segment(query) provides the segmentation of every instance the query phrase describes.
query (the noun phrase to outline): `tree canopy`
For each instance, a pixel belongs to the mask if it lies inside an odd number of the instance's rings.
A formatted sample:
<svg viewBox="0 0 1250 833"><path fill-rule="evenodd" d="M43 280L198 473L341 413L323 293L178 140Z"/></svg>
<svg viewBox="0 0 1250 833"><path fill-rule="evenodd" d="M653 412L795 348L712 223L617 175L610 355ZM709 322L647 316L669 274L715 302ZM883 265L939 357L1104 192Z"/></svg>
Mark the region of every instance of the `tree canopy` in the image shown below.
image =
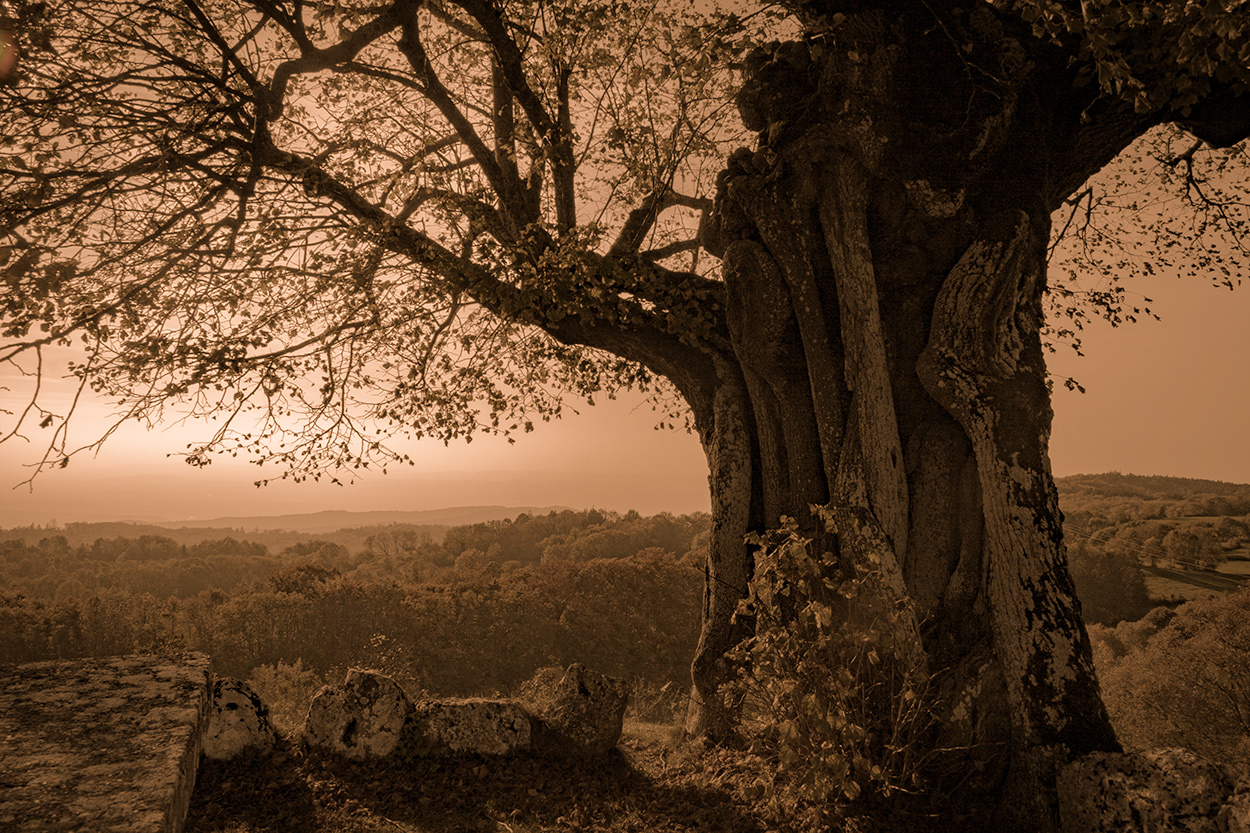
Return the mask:
<svg viewBox="0 0 1250 833"><path fill-rule="evenodd" d="M187 459L207 463L209 451L249 449L298 475L388 458L380 435L402 431L449 440L483 430L510 434L558 414L565 392L588 397L629 384L652 390L674 358L670 342L724 338L723 300L715 259L701 256L696 233L727 150L747 140L731 101L747 51L795 28L782 14L804 16L811 48L819 51L856 5L805 3L730 11L687 2L435 3L110 2L50 7L24 0L6 7L24 54L19 74L1 89L6 160L0 167L4 337L0 357L10 376L33 375L68 354L84 388L119 401L121 415L158 419L168 406L218 417L218 430ZM1144 312L1125 298L1122 279L1180 248L1192 250L1208 227L1229 229L1244 251L1242 207L1224 191L1244 160L1241 152L1218 155L1175 132L1156 134L1140 162L1112 182L1065 195L1063 231L1078 240L1052 281L1051 305L1079 324L1092 308L1117 322ZM1215 4L1074 5L1003 4L1073 63L1073 84L1102 85L1084 119L1120 97L1141 114L1207 115L1217 94L1244 87L1249 46L1234 10ZM1144 182L1160 173L1193 210L1167 216L1149 253L1107 254L1125 235L1124 218L1158 209L1138 202ZM70 409L35 396L12 419L9 430L49 436L47 464L63 463L75 450L63 421ZM1195 261L1218 280L1232 281L1226 238ZM1239 129L1232 112L1203 122L1218 140ZM1073 337L1076 329L1059 322L1056 337Z"/></svg>
<svg viewBox="0 0 1250 833"><path fill-rule="evenodd" d="M745 138L732 110L733 61L754 39L744 19L684 3L204 3L126 2L61 6L55 19L38 3L20 7L25 53L18 76L3 91L3 176L4 362L36 374L50 347L73 345L74 372L94 391L123 401L123 413L148 419L172 401L221 418L213 445L271 452L297 474L382 456L375 425L448 440L482 430L511 434L558 413L564 391L584 396L626 385L653 386L654 373L602 351L621 339L680 340L711 326L716 290L695 240L698 215L710 208L709 185L729 147ZM19 428L52 428L50 463L70 454L60 418L35 397ZM261 418L234 419L251 407Z"/></svg>

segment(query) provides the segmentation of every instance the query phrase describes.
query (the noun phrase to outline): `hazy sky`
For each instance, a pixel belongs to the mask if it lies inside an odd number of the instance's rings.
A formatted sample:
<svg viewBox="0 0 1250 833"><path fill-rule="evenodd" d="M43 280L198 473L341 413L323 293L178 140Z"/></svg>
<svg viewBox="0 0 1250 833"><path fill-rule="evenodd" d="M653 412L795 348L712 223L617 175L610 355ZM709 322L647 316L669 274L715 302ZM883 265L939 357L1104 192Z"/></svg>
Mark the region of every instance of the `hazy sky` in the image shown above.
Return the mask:
<svg viewBox="0 0 1250 833"><path fill-rule="evenodd" d="M111 518L176 519L325 510L419 509L478 504L596 506L615 509L690 511L707 508L705 460L695 437L679 432L654 430L657 416L644 406L622 401L600 403L520 438L514 446L488 437L446 448L439 443L420 443L417 468L366 478L350 486L285 483L257 489L250 485L264 471L229 459L199 471L167 456L198 435L194 429L144 430L136 425L117 435L96 458L78 457L66 469L42 474L32 493L23 487L0 497L0 525ZM1078 378L1088 390L1084 395L1057 389L1051 456L1056 475L1112 470L1250 482L1250 286L1231 292L1197 280L1155 277L1132 288L1153 299L1162 322L1149 320L1114 330L1100 321L1084 333L1084 359L1065 349L1051 359L1053 371ZM0 445L0 476L7 487L23 479L30 447Z"/></svg>
<svg viewBox="0 0 1250 833"><path fill-rule="evenodd" d="M1052 358L1051 371L1075 376L1087 387L1084 395L1057 390L1054 405L1056 417L1050 452L1056 475L1114 470L1143 474L1160 474L1250 483L1250 284L1231 291L1199 280L1156 277L1134 284L1133 289L1150 298L1161 321L1147 320L1115 330L1101 323L1086 333L1084 358L1062 353Z"/></svg>

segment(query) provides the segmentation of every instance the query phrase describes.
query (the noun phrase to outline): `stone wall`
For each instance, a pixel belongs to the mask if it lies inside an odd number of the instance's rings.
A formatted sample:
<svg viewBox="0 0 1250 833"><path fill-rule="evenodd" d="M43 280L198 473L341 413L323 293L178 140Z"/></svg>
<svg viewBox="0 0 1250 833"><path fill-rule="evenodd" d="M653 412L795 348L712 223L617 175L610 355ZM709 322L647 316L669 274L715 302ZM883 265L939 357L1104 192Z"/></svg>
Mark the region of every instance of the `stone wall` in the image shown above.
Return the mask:
<svg viewBox="0 0 1250 833"><path fill-rule="evenodd" d="M136 656L44 662L0 667L0 829L9 833L56 833L78 831L97 833L177 833L182 829L193 788L211 702L209 659L200 653L171 657Z"/></svg>

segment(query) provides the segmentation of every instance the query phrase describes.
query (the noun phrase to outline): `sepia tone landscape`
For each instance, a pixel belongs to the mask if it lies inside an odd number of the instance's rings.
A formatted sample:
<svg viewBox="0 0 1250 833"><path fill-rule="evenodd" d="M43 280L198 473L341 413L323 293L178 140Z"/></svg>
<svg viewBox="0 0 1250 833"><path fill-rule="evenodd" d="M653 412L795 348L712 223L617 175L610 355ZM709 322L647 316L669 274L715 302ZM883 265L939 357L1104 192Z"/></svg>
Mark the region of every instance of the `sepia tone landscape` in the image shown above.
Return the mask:
<svg viewBox="0 0 1250 833"><path fill-rule="evenodd" d="M0 465L17 488L0 510L0 825L22 830L373 831L739 830L1078 833L1249 830L1250 460L1244 290L1250 121L1250 30L1240 3L848 2L404 0L376 3L267 0L0 0Z"/></svg>
<svg viewBox="0 0 1250 833"><path fill-rule="evenodd" d="M706 513L678 516L561 509L518 513L496 506L366 519L381 523L332 529L325 513L251 520L248 531L236 527L74 523L55 529L17 528L0 532L0 665L63 658L200 651L211 657L215 674L244 679L266 704L282 739L278 757L203 763L188 822L188 830L382 830L396 823L414 830L493 829L506 822L520 829L802 829L815 808L795 797L799 787L773 772L768 743L737 751L692 748L679 741L689 693L689 659L697 641L710 518ZM1118 735L1129 749L1182 745L1243 774L1250 756L1250 734L1240 716L1250 658L1250 485L1109 473L1059 479L1072 568L1106 700ZM580 763L478 759L418 767L335 764L302 754L298 743L310 700L324 685L336 685L351 666L378 669L415 697L513 696L540 669L575 662L631 682L620 753L592 774ZM752 716L761 739L796 715L785 700Z"/></svg>

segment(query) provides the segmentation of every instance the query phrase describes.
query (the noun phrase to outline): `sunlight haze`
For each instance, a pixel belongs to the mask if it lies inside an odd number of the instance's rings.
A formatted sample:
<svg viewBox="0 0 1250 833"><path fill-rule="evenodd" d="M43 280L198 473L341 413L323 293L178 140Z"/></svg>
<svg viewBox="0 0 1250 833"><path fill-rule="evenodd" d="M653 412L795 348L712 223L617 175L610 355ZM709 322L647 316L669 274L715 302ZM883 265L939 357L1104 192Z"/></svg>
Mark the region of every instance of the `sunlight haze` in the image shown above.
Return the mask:
<svg viewBox="0 0 1250 833"><path fill-rule="evenodd" d="M430 440L410 445L417 467L392 467L388 475L368 471L352 484L274 482L258 490L253 481L281 473L225 457L198 471L174 456L210 430L196 423L148 430L131 423L112 437L96 458L81 454L65 469L42 473L31 490L24 486L9 490L0 504L0 523L6 526L107 519L172 520L342 510L417 510L463 505L559 505L623 510L688 512L708 509L706 462L696 436L677 430L655 431L659 416L634 396L569 410L565 418L519 437L514 445L490 436L448 446ZM1051 457L1055 476L1110 471L1250 482L1250 435L1245 429L1250 403L1245 363L1250 350L1250 291L1215 287L1196 279L1156 277L1134 283L1133 290L1151 298L1162 321L1147 320L1117 328L1095 321L1083 334L1085 358L1064 347L1048 360L1054 373L1075 377L1088 390L1084 395L1056 386ZM34 446L12 441L0 447L0 472L8 488L27 478ZM73 430L84 443L103 428L104 407L94 403Z"/></svg>

